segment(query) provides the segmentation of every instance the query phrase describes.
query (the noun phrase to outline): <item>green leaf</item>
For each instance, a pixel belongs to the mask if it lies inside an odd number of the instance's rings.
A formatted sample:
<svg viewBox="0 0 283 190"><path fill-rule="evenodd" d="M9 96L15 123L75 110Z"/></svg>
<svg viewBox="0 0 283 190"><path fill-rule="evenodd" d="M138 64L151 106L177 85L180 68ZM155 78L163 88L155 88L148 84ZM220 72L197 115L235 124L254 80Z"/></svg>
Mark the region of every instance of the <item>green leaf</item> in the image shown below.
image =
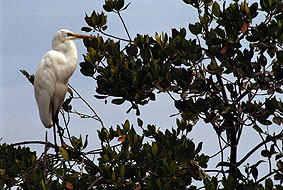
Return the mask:
<svg viewBox="0 0 283 190"><path fill-rule="evenodd" d="M215 60L211 60L211 62L208 66L208 69L211 71L216 72L218 70L218 66Z"/></svg>
<svg viewBox="0 0 283 190"><path fill-rule="evenodd" d="M46 185L43 179L41 181L42 189L45 190L46 190Z"/></svg>
<svg viewBox="0 0 283 190"><path fill-rule="evenodd" d="M126 173L126 168L124 164L122 164L120 168L120 173L121 177L124 177Z"/></svg>
<svg viewBox="0 0 283 190"><path fill-rule="evenodd" d="M269 120L264 120L258 119L259 122L264 125L271 125L273 123Z"/></svg>
<svg viewBox="0 0 283 190"><path fill-rule="evenodd" d="M120 105L124 103L125 101L125 99L114 99L110 102L117 105Z"/></svg>
<svg viewBox="0 0 283 190"><path fill-rule="evenodd" d="M152 135L154 135L156 131L156 129L155 125L148 125L147 128L148 128L148 132Z"/></svg>
<svg viewBox="0 0 283 190"><path fill-rule="evenodd" d="M152 146L152 152L154 156L156 156L158 152L158 147L157 143L154 142Z"/></svg>
<svg viewBox="0 0 283 190"><path fill-rule="evenodd" d="M253 128L259 133L263 133L263 131L258 125L254 125Z"/></svg>
<svg viewBox="0 0 283 190"><path fill-rule="evenodd" d="M283 174L279 173L277 173L274 175L274 179L277 180L282 180L283 178ZM281 190L283 189L278 189Z"/></svg>
<svg viewBox="0 0 283 190"><path fill-rule="evenodd" d="M104 31L109 27L106 25L104 25L102 28L103 32Z"/></svg>
<svg viewBox="0 0 283 190"><path fill-rule="evenodd" d="M215 1L213 4L212 9L213 14L218 17L219 17L221 13L219 4Z"/></svg>
<svg viewBox="0 0 283 190"><path fill-rule="evenodd" d="M20 71L29 81L33 86L34 82L34 78L35 76L34 75L30 75L26 70L20 70Z"/></svg>
<svg viewBox="0 0 283 190"><path fill-rule="evenodd" d="M99 18L95 10L92 12L91 18L90 16L91 21L94 26L97 26L100 22Z"/></svg>
<svg viewBox="0 0 283 190"><path fill-rule="evenodd" d="M85 15L85 20L88 25L93 27L94 25L92 22L91 18L86 14Z"/></svg>
<svg viewBox="0 0 283 190"><path fill-rule="evenodd" d="M252 29L251 32L253 37L257 39L262 39L264 36L264 32L262 30L258 29L259 30L255 29Z"/></svg>
<svg viewBox="0 0 283 190"><path fill-rule="evenodd" d="M272 59L275 55L277 49L273 47L269 47L267 51L267 52Z"/></svg>
<svg viewBox="0 0 283 190"><path fill-rule="evenodd" d="M72 107L70 103L73 98L74 97L70 97L66 99L63 104L62 107L64 110L64 111L69 112L71 111Z"/></svg>
<svg viewBox="0 0 283 190"><path fill-rule="evenodd" d="M273 190L273 183L271 179L269 178L265 180L265 190Z"/></svg>
<svg viewBox="0 0 283 190"><path fill-rule="evenodd" d="M112 12L114 8L113 0L105 0L105 4L103 5L103 9L107 12Z"/></svg>
<svg viewBox="0 0 283 190"><path fill-rule="evenodd" d="M261 153L262 156L265 157L269 157L270 156L270 152L267 150L262 150Z"/></svg>
<svg viewBox="0 0 283 190"><path fill-rule="evenodd" d="M92 31L92 28L88 27L83 27L82 26L81 31L89 32Z"/></svg>
<svg viewBox="0 0 283 190"><path fill-rule="evenodd" d="M129 131L130 127L130 123L129 120L126 120L123 126L125 130L125 131Z"/></svg>
<svg viewBox="0 0 283 190"><path fill-rule="evenodd" d="M256 180L258 176L258 171L257 167L253 166L252 168L251 166L251 172L254 179Z"/></svg>
<svg viewBox="0 0 283 190"><path fill-rule="evenodd" d="M162 44L160 36L156 33L155 36L155 38L157 42L161 47L162 45Z"/></svg>
<svg viewBox="0 0 283 190"><path fill-rule="evenodd" d="M103 5L103 9L107 12L109 12L113 11L113 8L109 5L105 4L107 5Z"/></svg>
<svg viewBox="0 0 283 190"><path fill-rule="evenodd" d="M68 152L63 148L61 147L59 147L59 151L64 160L69 161L70 159Z"/></svg>
<svg viewBox="0 0 283 190"><path fill-rule="evenodd" d="M254 3L249 7L250 11L251 17L254 18L258 15L258 11L257 13L258 9L258 3Z"/></svg>
<svg viewBox="0 0 283 190"><path fill-rule="evenodd" d="M276 165L278 168L278 169L283 170L283 162L280 160L279 160Z"/></svg>
<svg viewBox="0 0 283 190"><path fill-rule="evenodd" d="M6 170L4 169L0 169L0 176L6 175L5 174Z"/></svg>
<svg viewBox="0 0 283 190"><path fill-rule="evenodd" d="M123 8L124 4L124 0L114 0L114 6L116 11L119 11Z"/></svg>
<svg viewBox="0 0 283 190"><path fill-rule="evenodd" d="M277 125L281 125L282 121L282 117L281 119L278 115L278 117L276 116L273 117L273 122L277 124Z"/></svg>
<svg viewBox="0 0 283 190"><path fill-rule="evenodd" d="M102 131L97 130L99 139L103 142L106 141L106 137L108 132L107 131L104 127L103 129L100 130Z"/></svg>
<svg viewBox="0 0 283 190"><path fill-rule="evenodd" d="M187 4L192 4L192 0L182 0Z"/></svg>
<svg viewBox="0 0 283 190"><path fill-rule="evenodd" d="M84 150L87 146L88 144L88 135L86 135L86 137L83 147Z"/></svg>
<svg viewBox="0 0 283 190"><path fill-rule="evenodd" d="M123 8L124 4L124 0L120 0L118 1L119 3L119 10L121 10Z"/></svg>
<svg viewBox="0 0 283 190"><path fill-rule="evenodd" d="M142 127L143 123L143 122L139 117L137 120L139 128L140 127Z"/></svg>
<svg viewBox="0 0 283 190"><path fill-rule="evenodd" d="M126 46L126 50L127 54L131 55L132 56L136 56L138 52L137 46L133 44L129 45L131 46Z"/></svg>
<svg viewBox="0 0 283 190"><path fill-rule="evenodd" d="M206 6L210 6L213 5L213 1L211 0L204 0L204 2Z"/></svg>
<svg viewBox="0 0 283 190"><path fill-rule="evenodd" d="M200 142L197 147L195 151L195 154L197 154L201 151L203 142Z"/></svg>
<svg viewBox="0 0 283 190"><path fill-rule="evenodd" d="M116 173L113 171L111 176L113 181L117 180L116 179Z"/></svg>
<svg viewBox="0 0 283 190"><path fill-rule="evenodd" d="M98 99L103 99L107 98L107 96L95 95L93 96Z"/></svg>
<svg viewBox="0 0 283 190"><path fill-rule="evenodd" d="M71 141L73 146L74 146L75 149L80 150L82 146L82 139L81 134L79 139L74 136L71 137Z"/></svg>
<svg viewBox="0 0 283 190"><path fill-rule="evenodd" d="M216 167L224 166L229 167L232 165L228 162L219 162Z"/></svg>
<svg viewBox="0 0 283 190"><path fill-rule="evenodd" d="M233 84L229 83L226 85L229 92L232 93L234 89Z"/></svg>
<svg viewBox="0 0 283 190"><path fill-rule="evenodd" d="M230 188L231 187L235 187L235 180L234 176L230 174L228 177L227 181Z"/></svg>
<svg viewBox="0 0 283 190"><path fill-rule="evenodd" d="M276 56L278 61L282 63L283 63L283 50L281 51L277 51Z"/></svg>
<svg viewBox="0 0 283 190"><path fill-rule="evenodd" d="M81 67L80 71L83 75L91 77L94 75L94 68L84 67L87 63L88 64L90 63L82 62L81 61L80 66Z"/></svg>
<svg viewBox="0 0 283 190"><path fill-rule="evenodd" d="M269 11L270 8L269 3L270 0L260 0L260 4L262 9L265 11Z"/></svg>
<svg viewBox="0 0 283 190"><path fill-rule="evenodd" d="M125 7L120 10L121 11L126 10L131 3L128 3Z"/></svg>
<svg viewBox="0 0 283 190"><path fill-rule="evenodd" d="M202 27L200 23L198 21L195 25L191 24L189 24L189 30L193 33L191 34L197 35L201 33L202 29Z"/></svg>
<svg viewBox="0 0 283 190"><path fill-rule="evenodd" d="M173 162L170 162L169 167L170 168L168 168L171 176L173 176L175 174L177 166L175 162L171 161Z"/></svg>
<svg viewBox="0 0 283 190"><path fill-rule="evenodd" d="M202 154L199 156L197 156L197 160L199 164L202 168L207 168L208 167L207 163L209 160L209 156Z"/></svg>

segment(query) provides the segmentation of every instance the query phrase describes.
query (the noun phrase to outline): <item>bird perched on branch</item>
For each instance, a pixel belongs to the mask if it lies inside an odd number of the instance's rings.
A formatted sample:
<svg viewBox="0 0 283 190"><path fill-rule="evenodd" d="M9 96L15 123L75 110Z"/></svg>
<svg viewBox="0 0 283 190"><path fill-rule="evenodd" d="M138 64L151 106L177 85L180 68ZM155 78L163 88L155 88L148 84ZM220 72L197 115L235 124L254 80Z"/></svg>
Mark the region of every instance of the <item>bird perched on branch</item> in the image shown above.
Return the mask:
<svg viewBox="0 0 283 190"><path fill-rule="evenodd" d="M77 49L75 43L72 41L76 39L87 38L91 38L91 36L76 34L66 29L62 29L55 33L52 42L52 50L48 51L43 57L39 65L35 75L34 85L34 89L36 101L38 105L39 112L40 118L43 124L46 128L50 128L54 125L54 132L55 130L55 123L58 122L58 113L63 103L68 87L69 78L71 77L75 70L78 63L78 58Z"/></svg>

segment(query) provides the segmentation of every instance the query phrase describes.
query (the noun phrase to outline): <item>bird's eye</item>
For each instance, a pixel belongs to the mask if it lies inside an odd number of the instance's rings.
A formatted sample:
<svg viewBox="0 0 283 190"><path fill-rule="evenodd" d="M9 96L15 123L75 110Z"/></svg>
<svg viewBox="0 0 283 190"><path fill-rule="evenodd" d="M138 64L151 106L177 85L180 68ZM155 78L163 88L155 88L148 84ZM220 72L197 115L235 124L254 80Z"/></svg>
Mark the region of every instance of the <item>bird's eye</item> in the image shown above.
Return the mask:
<svg viewBox="0 0 283 190"><path fill-rule="evenodd" d="M68 36L72 36L72 33L68 32L67 35Z"/></svg>

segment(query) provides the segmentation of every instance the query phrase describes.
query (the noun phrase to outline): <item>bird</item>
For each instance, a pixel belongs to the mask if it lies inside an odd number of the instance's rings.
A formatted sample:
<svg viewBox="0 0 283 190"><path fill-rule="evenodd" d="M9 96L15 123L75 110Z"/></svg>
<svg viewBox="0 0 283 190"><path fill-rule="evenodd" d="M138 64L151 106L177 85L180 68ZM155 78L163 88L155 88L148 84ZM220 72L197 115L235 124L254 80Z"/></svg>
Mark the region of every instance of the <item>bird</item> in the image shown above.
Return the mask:
<svg viewBox="0 0 283 190"><path fill-rule="evenodd" d="M55 123L58 122L58 114L61 107L64 101L65 96L68 89L69 78L71 77L75 70L78 63L78 55L76 46L73 40L77 39L88 38L92 38L92 36L76 34L69 30L65 29L62 29L56 32L52 40L52 50L48 51L43 57L40 62L37 69L34 80L34 92L36 101L38 106L39 114L42 123L46 128L50 128L54 125L54 133L55 131Z"/></svg>

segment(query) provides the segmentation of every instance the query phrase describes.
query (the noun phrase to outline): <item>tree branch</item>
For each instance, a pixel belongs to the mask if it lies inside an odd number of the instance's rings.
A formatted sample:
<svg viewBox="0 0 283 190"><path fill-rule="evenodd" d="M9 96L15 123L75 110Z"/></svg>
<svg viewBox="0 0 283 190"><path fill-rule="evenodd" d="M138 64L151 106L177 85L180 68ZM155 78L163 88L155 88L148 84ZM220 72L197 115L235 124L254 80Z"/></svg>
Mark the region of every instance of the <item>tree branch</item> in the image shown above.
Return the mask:
<svg viewBox="0 0 283 190"><path fill-rule="evenodd" d="M122 23L125 30L130 41L131 42L132 42L131 38L125 23L119 11L117 13Z"/></svg>
<svg viewBox="0 0 283 190"><path fill-rule="evenodd" d="M269 138L265 140L260 143L249 152L248 151L247 155L238 162L236 163L236 167L240 166L242 164L256 151L262 146L269 142L283 137L283 133L281 133L277 135Z"/></svg>
<svg viewBox="0 0 283 190"><path fill-rule="evenodd" d="M127 42L131 43L133 41L129 40L122 38L111 35L104 32L100 29L97 30L104 35L118 40Z"/></svg>
<svg viewBox="0 0 283 190"><path fill-rule="evenodd" d="M46 145L46 144L49 146L47 147L51 147L55 149L59 147L57 146L56 146L49 142L47 143L45 141L22 141L24 142L14 143L9 145L5 147L2 147L0 150L4 150L4 149L13 147L22 145L33 144L39 144Z"/></svg>
<svg viewBox="0 0 283 190"><path fill-rule="evenodd" d="M95 111L83 97L69 84L69 86L79 97L89 108L95 115L95 116L100 123L101 123L103 129L104 127L104 126L103 122L96 112Z"/></svg>

